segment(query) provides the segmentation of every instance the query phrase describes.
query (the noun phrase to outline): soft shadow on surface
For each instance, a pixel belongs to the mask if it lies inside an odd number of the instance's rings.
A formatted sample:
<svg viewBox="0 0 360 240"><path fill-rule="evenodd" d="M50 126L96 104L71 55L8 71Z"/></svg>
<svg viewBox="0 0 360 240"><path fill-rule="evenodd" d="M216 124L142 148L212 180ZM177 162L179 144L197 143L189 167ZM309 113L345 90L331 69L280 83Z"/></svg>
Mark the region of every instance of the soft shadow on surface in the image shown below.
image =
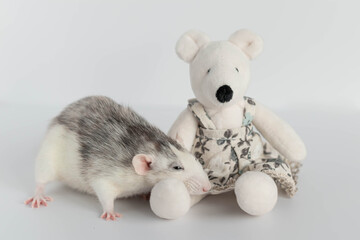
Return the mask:
<svg viewBox="0 0 360 240"><path fill-rule="evenodd" d="M230 218L236 218L240 217L245 218L254 218L242 210L241 210L237 203L235 192L231 191L226 193L217 195L210 195L206 197L201 201L190 209L187 215L192 218L202 220L216 218L220 215L226 216ZM84 209L93 213L97 218L102 212L102 208L100 203L95 195L80 192L66 185L56 182L58 183L53 183L48 186L47 195L52 196L55 200L49 204L49 208L55 205L60 205ZM145 200L141 195L128 198L115 199L115 210L120 213L126 218L133 216L140 216L146 219L158 218L151 210L149 200ZM290 198L280 189L278 193L281 199L289 200ZM19 202L23 203L24 199L19 199Z"/></svg>
<svg viewBox="0 0 360 240"><path fill-rule="evenodd" d="M202 220L216 218L220 215L225 215L231 218L234 217L251 217L239 208L234 192L230 192L218 195L214 195L208 196L190 209L187 215L191 218ZM92 212L97 216L102 213L102 207L96 196L80 192L60 183L58 183L48 191L49 195L54 197L54 202L50 203L50 205L57 204L85 209ZM135 196L128 198L115 199L115 210L123 215L124 218L132 218L137 216L146 219L159 219L151 210L149 200L142 199L142 196ZM182 217L187 219L187 216Z"/></svg>
<svg viewBox="0 0 360 240"><path fill-rule="evenodd" d="M245 218L249 217L249 215L239 208L234 191L231 191L226 193L217 195L210 195L205 198L194 206L190 210L188 214L193 218L200 220L211 219L216 219L219 215L226 216L230 218L246 217Z"/></svg>
<svg viewBox="0 0 360 240"><path fill-rule="evenodd" d="M86 211L94 213L94 217L99 217L103 211L102 207L98 199L95 195L80 192L62 183L57 182L55 183L50 183L46 191L46 195L53 197L54 201L49 203L48 208L57 207L57 205L66 206L70 208L79 208ZM144 218L150 217L148 218L156 217L152 212L150 208L149 201L144 199L140 196L135 196L133 197L116 199L114 202L115 210L123 215L123 217L128 218L133 215L140 216ZM26 199L20 199L19 202L22 202Z"/></svg>

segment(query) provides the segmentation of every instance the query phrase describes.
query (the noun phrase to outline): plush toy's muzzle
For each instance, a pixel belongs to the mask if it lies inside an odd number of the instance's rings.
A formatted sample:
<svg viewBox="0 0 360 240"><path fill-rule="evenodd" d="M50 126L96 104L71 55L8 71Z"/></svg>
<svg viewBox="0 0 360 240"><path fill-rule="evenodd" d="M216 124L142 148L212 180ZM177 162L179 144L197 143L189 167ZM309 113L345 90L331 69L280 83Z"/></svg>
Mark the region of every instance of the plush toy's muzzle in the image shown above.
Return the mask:
<svg viewBox="0 0 360 240"><path fill-rule="evenodd" d="M233 91L230 86L226 85L223 85L217 90L216 95L217 100L222 103L228 102L232 99L233 95Z"/></svg>

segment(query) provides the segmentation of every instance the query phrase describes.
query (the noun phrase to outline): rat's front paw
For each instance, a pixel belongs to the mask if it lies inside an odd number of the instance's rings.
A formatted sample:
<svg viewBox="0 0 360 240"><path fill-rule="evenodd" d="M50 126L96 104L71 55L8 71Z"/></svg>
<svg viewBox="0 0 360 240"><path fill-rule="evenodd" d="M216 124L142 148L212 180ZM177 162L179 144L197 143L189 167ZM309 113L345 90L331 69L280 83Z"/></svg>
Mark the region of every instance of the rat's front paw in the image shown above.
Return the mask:
<svg viewBox="0 0 360 240"><path fill-rule="evenodd" d="M105 211L101 216L102 219L107 220L105 221L111 220L115 221L117 219L115 218L120 218L122 215L118 213L114 212L107 212Z"/></svg>
<svg viewBox="0 0 360 240"><path fill-rule="evenodd" d="M50 197L41 195L37 195L28 199L24 202L27 206L29 203L32 208L39 208L41 206L47 207L47 202L53 201L54 200Z"/></svg>
<svg viewBox="0 0 360 240"><path fill-rule="evenodd" d="M144 200L147 201L151 200L150 199L150 195L152 194L148 193L147 194L143 194L139 196Z"/></svg>

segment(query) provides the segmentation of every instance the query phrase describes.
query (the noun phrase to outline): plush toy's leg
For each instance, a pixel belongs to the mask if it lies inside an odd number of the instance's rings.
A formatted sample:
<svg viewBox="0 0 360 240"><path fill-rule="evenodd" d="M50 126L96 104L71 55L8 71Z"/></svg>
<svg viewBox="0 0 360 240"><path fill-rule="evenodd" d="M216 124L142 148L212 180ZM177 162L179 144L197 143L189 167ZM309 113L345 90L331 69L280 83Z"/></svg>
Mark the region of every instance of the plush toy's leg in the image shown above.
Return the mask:
<svg viewBox="0 0 360 240"><path fill-rule="evenodd" d="M181 217L185 215L191 207L202 199L205 195L196 195L190 196L188 191L185 186L184 183L176 179L166 179L156 184L152 190L150 198L150 205L152 210L155 214L161 218L168 219L176 219Z"/></svg>
<svg viewBox="0 0 360 240"><path fill-rule="evenodd" d="M271 211L275 205L277 201L278 190L276 185L273 179L269 176L262 172L250 171L241 175L236 182L235 187L235 192L237 199L237 201L241 209L251 215L262 215Z"/></svg>

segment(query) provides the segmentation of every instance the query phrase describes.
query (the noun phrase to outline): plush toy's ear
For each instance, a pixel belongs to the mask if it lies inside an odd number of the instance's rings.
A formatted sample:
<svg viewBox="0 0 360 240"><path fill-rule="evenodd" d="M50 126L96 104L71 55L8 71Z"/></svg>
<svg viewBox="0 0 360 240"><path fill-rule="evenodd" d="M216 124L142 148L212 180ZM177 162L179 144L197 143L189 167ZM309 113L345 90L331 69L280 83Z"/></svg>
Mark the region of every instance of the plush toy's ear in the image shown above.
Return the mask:
<svg viewBox="0 0 360 240"><path fill-rule="evenodd" d="M150 166L153 161L151 157L147 155L143 154L138 154L133 157L132 162L133 165L136 173L140 175L146 175L147 173L151 168L151 166Z"/></svg>
<svg viewBox="0 0 360 240"><path fill-rule="evenodd" d="M241 49L242 49L245 54L251 59L253 59L261 53L263 49L263 41L261 37L250 31L245 29L243 29L237 31L230 36L229 41L237 46Z"/></svg>
<svg viewBox="0 0 360 240"><path fill-rule="evenodd" d="M182 136L181 138L177 132L176 137L177 138L175 138L178 143L183 147L185 148L185 145Z"/></svg>
<svg viewBox="0 0 360 240"><path fill-rule="evenodd" d="M179 57L186 62L191 62L194 58L201 47L205 45L208 41L209 43L209 38L203 33L199 31L195 30L190 30L181 36L176 45L176 52Z"/></svg>

